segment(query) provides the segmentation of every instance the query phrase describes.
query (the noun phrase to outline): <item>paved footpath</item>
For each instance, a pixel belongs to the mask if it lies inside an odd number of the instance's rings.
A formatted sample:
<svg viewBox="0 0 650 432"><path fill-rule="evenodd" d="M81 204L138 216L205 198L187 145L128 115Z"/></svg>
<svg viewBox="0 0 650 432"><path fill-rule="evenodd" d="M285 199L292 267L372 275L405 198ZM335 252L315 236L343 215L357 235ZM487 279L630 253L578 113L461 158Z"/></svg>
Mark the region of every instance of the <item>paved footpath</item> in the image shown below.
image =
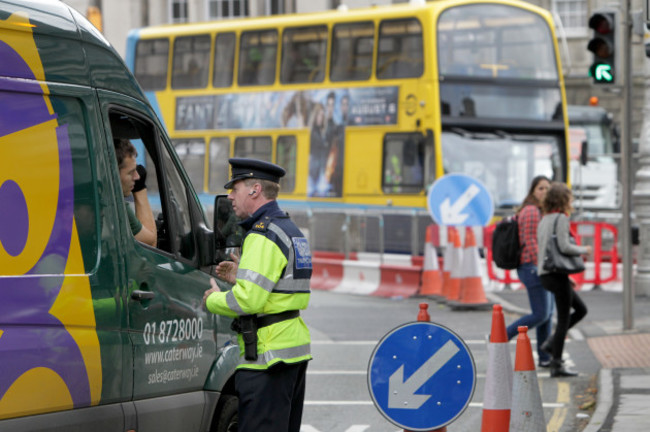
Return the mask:
<svg viewBox="0 0 650 432"><path fill-rule="evenodd" d="M634 301L633 330L623 331L623 295L620 284L608 286L603 290L582 291L581 295L588 305L589 311L585 319L572 330L570 336L586 339L590 349L601 365L598 378L598 394L596 408L583 432L646 432L650 430L650 297L636 297ZM510 290L487 293L492 301L499 301L512 312L526 313L527 305L522 303L522 298L527 302L527 296L516 295Z"/></svg>

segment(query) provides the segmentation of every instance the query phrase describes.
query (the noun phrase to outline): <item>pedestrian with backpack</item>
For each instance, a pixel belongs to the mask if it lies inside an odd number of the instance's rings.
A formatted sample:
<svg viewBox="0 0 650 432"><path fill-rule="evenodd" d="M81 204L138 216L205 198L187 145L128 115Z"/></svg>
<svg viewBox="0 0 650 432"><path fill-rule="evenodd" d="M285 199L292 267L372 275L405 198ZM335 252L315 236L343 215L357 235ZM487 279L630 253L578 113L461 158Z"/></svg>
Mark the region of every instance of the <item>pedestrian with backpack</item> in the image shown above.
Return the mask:
<svg viewBox="0 0 650 432"><path fill-rule="evenodd" d="M527 326L529 330L535 327L537 340L538 362L539 367L549 367L551 362L550 355L539 347L549 336L551 331L553 308L553 299L551 293L544 288L538 275L537 263L538 259L537 228L542 216L541 210L543 201L550 187L551 181L545 176L541 175L533 178L529 191L518 210L517 215L519 242L521 249L517 271L518 277L525 287L528 295L531 310L530 314L521 317L507 327L507 336L509 341L517 335L519 326Z"/></svg>

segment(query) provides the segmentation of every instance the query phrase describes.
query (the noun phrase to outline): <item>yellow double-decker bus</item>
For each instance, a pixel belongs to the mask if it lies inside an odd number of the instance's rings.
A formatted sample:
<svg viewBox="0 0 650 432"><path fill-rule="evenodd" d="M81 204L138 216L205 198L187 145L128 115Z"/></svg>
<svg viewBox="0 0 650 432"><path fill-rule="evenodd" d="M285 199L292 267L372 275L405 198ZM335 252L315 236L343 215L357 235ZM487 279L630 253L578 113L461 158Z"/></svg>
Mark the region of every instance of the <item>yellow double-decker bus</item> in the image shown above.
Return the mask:
<svg viewBox="0 0 650 432"><path fill-rule="evenodd" d="M482 181L492 195L497 210L521 203L532 177L541 174L568 182L567 115L559 53L550 12L518 0L441 0L370 8L151 27L132 31L127 43L127 62L163 120L196 189L207 195L224 192L222 186L228 180L228 157L252 157L279 163L289 172L281 184L281 205L305 216L328 215L311 230L358 229L346 232L347 242L363 236L356 248L372 249L368 242L383 250L421 253L425 227L431 221L426 211L427 189L437 178L447 173L464 173ZM331 235L323 234L315 249L342 250ZM363 211L365 220L354 219Z"/></svg>

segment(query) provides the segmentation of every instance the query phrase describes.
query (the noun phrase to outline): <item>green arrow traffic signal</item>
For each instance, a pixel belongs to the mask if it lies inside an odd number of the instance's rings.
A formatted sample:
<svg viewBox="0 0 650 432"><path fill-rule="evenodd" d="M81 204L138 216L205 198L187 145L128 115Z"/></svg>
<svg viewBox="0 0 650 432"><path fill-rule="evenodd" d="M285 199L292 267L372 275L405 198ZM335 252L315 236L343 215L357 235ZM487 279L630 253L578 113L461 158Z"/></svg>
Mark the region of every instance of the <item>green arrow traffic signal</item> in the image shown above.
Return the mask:
<svg viewBox="0 0 650 432"><path fill-rule="evenodd" d="M613 70L611 65L607 64L596 64L594 70L593 77L596 82L604 82L609 83L614 81Z"/></svg>
<svg viewBox="0 0 650 432"><path fill-rule="evenodd" d="M588 25L593 30L592 37L589 41L587 48L593 55L592 65L589 69L589 73L595 84L606 85L612 85L616 84L616 71L617 57L616 52L617 44L617 35L616 24L620 20L616 10L605 8L594 11L589 20Z"/></svg>

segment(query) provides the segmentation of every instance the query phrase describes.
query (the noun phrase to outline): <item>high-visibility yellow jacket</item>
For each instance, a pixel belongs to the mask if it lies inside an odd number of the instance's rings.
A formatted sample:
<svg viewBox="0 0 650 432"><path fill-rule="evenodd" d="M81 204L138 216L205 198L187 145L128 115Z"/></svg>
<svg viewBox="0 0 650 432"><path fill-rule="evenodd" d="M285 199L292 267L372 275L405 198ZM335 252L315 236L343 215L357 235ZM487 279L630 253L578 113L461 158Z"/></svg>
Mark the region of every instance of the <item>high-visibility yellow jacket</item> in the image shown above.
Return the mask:
<svg viewBox="0 0 650 432"><path fill-rule="evenodd" d="M260 316L294 310L304 310L308 305L310 294L309 283L312 271L311 254L307 240L295 224L290 220L288 215L280 210L276 202L272 200L241 224L248 231L245 236L235 284L230 291L213 293L207 299L206 303L208 310L214 313L231 317L256 314ZM244 345L242 336L238 335L240 350L240 368L263 370L279 362L294 363L310 360L310 334L301 316L279 322L259 329L257 347L258 358L255 362L244 359Z"/></svg>

